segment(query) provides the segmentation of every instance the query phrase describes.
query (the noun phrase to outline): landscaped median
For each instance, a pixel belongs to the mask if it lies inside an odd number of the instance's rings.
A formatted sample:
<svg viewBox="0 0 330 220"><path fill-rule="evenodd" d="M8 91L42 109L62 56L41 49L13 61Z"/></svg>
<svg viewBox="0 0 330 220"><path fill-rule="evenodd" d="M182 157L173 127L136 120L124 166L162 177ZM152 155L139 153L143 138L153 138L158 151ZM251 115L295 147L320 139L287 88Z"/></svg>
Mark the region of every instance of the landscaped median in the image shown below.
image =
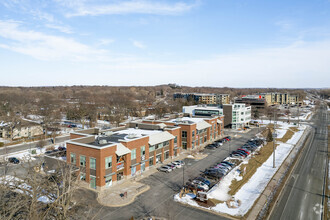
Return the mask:
<svg viewBox="0 0 330 220"><path fill-rule="evenodd" d="M250 156L242 160L240 164L224 177L220 182L207 192L208 201L206 205L196 200L194 194L188 194L180 198L179 194L175 195L174 199L179 202L187 204L219 213L226 214L236 217L242 217L246 215L254 204L276 172L301 137L306 127L302 126L298 127L294 125L278 121L276 129L277 134L275 156L275 168L273 168L273 142L269 142L261 147ZM263 122L272 129L273 125L269 124L268 120Z"/></svg>

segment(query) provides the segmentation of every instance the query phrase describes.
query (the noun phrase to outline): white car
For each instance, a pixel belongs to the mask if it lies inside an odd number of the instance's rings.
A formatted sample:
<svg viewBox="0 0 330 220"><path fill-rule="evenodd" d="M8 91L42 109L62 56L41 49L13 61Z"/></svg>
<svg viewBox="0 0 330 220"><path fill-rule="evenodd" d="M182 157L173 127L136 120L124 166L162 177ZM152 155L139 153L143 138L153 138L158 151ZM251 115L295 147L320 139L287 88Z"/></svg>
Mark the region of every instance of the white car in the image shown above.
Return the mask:
<svg viewBox="0 0 330 220"><path fill-rule="evenodd" d="M168 166L162 166L156 169L159 169L157 170L168 173L172 171L172 168Z"/></svg>
<svg viewBox="0 0 330 220"><path fill-rule="evenodd" d="M176 160L178 161L173 161L178 163L182 164L180 165L183 166L185 165L184 161L180 160Z"/></svg>
<svg viewBox="0 0 330 220"><path fill-rule="evenodd" d="M181 163L175 161L173 162L169 163L173 165L177 168L181 168L182 167Z"/></svg>
<svg viewBox="0 0 330 220"><path fill-rule="evenodd" d="M192 183L197 185L201 187L202 188L207 191L208 189L209 191L209 189L208 185L201 181L197 180L193 180Z"/></svg>

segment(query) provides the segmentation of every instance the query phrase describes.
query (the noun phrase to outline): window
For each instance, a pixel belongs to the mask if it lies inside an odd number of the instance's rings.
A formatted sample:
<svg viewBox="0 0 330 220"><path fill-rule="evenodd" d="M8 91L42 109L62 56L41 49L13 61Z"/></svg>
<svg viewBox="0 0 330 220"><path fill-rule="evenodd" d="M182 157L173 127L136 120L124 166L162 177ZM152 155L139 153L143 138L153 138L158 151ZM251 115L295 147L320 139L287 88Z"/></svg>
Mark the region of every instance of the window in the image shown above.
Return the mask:
<svg viewBox="0 0 330 220"><path fill-rule="evenodd" d="M142 146L141 149L141 155L145 155L145 146Z"/></svg>
<svg viewBox="0 0 330 220"><path fill-rule="evenodd" d="M80 173L80 180L85 181L86 181L86 174L84 173Z"/></svg>
<svg viewBox="0 0 330 220"><path fill-rule="evenodd" d="M106 157L105 160L105 168L108 169L112 167L112 156L108 156L110 157Z"/></svg>
<svg viewBox="0 0 330 220"><path fill-rule="evenodd" d="M136 158L136 149L132 149L134 150L131 150L131 160L137 159Z"/></svg>
<svg viewBox="0 0 330 220"><path fill-rule="evenodd" d="M107 176L105 179L106 186L108 187L112 185L112 176Z"/></svg>
<svg viewBox="0 0 330 220"><path fill-rule="evenodd" d="M90 158L90 169L96 169L96 159L94 158Z"/></svg>
<svg viewBox="0 0 330 220"><path fill-rule="evenodd" d="M151 152L155 150L155 145L149 145L149 152Z"/></svg>
<svg viewBox="0 0 330 220"><path fill-rule="evenodd" d="M81 155L80 158L80 166L81 166L85 167L86 165L86 156Z"/></svg>
<svg viewBox="0 0 330 220"><path fill-rule="evenodd" d="M152 157L150 158L149 159L149 167L153 166L154 162L153 160L155 159Z"/></svg>
<svg viewBox="0 0 330 220"><path fill-rule="evenodd" d="M135 166L131 168L131 174L133 177L136 173L136 167Z"/></svg>
<svg viewBox="0 0 330 220"><path fill-rule="evenodd" d="M187 137L187 131L182 131L182 137L185 138Z"/></svg>
<svg viewBox="0 0 330 220"><path fill-rule="evenodd" d="M165 144L163 145L168 146L169 145L169 141L167 141L163 143Z"/></svg>
<svg viewBox="0 0 330 220"><path fill-rule="evenodd" d="M175 136L174 140L174 144L177 144L177 136Z"/></svg>
<svg viewBox="0 0 330 220"><path fill-rule="evenodd" d="M76 164L76 157L75 153L70 153L71 162L72 164Z"/></svg>
<svg viewBox="0 0 330 220"><path fill-rule="evenodd" d="M196 130L192 131L192 137L196 136L195 135L195 131Z"/></svg>
<svg viewBox="0 0 330 220"><path fill-rule="evenodd" d="M187 149L187 142L182 142L182 147L183 149Z"/></svg>
<svg viewBox="0 0 330 220"><path fill-rule="evenodd" d="M158 148L162 148L163 147L163 143L159 143L161 144L158 144Z"/></svg>

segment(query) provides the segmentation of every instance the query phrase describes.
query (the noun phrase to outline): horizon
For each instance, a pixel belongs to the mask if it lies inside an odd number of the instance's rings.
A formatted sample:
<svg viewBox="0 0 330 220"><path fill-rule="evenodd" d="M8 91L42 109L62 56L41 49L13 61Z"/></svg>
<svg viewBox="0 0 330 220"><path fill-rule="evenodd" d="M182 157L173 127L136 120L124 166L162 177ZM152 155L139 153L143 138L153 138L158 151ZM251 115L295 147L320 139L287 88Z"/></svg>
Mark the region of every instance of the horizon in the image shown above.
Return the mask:
<svg viewBox="0 0 330 220"><path fill-rule="evenodd" d="M125 86L147 86L165 84L169 81L192 86L200 86L240 88L321 88L328 87L330 80L330 23L330 1L324 0L313 2L296 0L288 2L283 0L274 2L239 1L163 0L153 1L147 0L103 1L53 0L46 2L39 0L13 1L5 0L0 3L0 56L3 74L1 85L16 86L106 85Z"/></svg>

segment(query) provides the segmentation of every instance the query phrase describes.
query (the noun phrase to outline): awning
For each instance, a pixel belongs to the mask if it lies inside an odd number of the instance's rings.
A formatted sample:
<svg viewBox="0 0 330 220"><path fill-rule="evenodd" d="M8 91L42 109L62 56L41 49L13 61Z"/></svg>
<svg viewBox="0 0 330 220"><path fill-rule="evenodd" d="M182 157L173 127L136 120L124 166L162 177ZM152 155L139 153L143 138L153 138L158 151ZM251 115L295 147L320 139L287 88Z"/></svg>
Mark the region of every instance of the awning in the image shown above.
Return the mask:
<svg viewBox="0 0 330 220"><path fill-rule="evenodd" d="M208 123L204 121L200 121L199 123L198 121L196 128L198 130L202 130L210 127L212 126Z"/></svg>
<svg viewBox="0 0 330 220"><path fill-rule="evenodd" d="M217 121L217 123L220 124L222 123L222 120L221 122L218 118Z"/></svg>
<svg viewBox="0 0 330 220"><path fill-rule="evenodd" d="M166 131L158 133L157 133L149 136L149 144L152 145L158 144L163 142L168 141L175 138L173 135Z"/></svg>
<svg viewBox="0 0 330 220"><path fill-rule="evenodd" d="M108 174L103 177L105 178L109 176L115 175L117 173L115 172Z"/></svg>
<svg viewBox="0 0 330 220"><path fill-rule="evenodd" d="M121 156L131 153L131 150L130 150L123 145L124 144L118 143L117 146L116 154L119 156Z"/></svg>

